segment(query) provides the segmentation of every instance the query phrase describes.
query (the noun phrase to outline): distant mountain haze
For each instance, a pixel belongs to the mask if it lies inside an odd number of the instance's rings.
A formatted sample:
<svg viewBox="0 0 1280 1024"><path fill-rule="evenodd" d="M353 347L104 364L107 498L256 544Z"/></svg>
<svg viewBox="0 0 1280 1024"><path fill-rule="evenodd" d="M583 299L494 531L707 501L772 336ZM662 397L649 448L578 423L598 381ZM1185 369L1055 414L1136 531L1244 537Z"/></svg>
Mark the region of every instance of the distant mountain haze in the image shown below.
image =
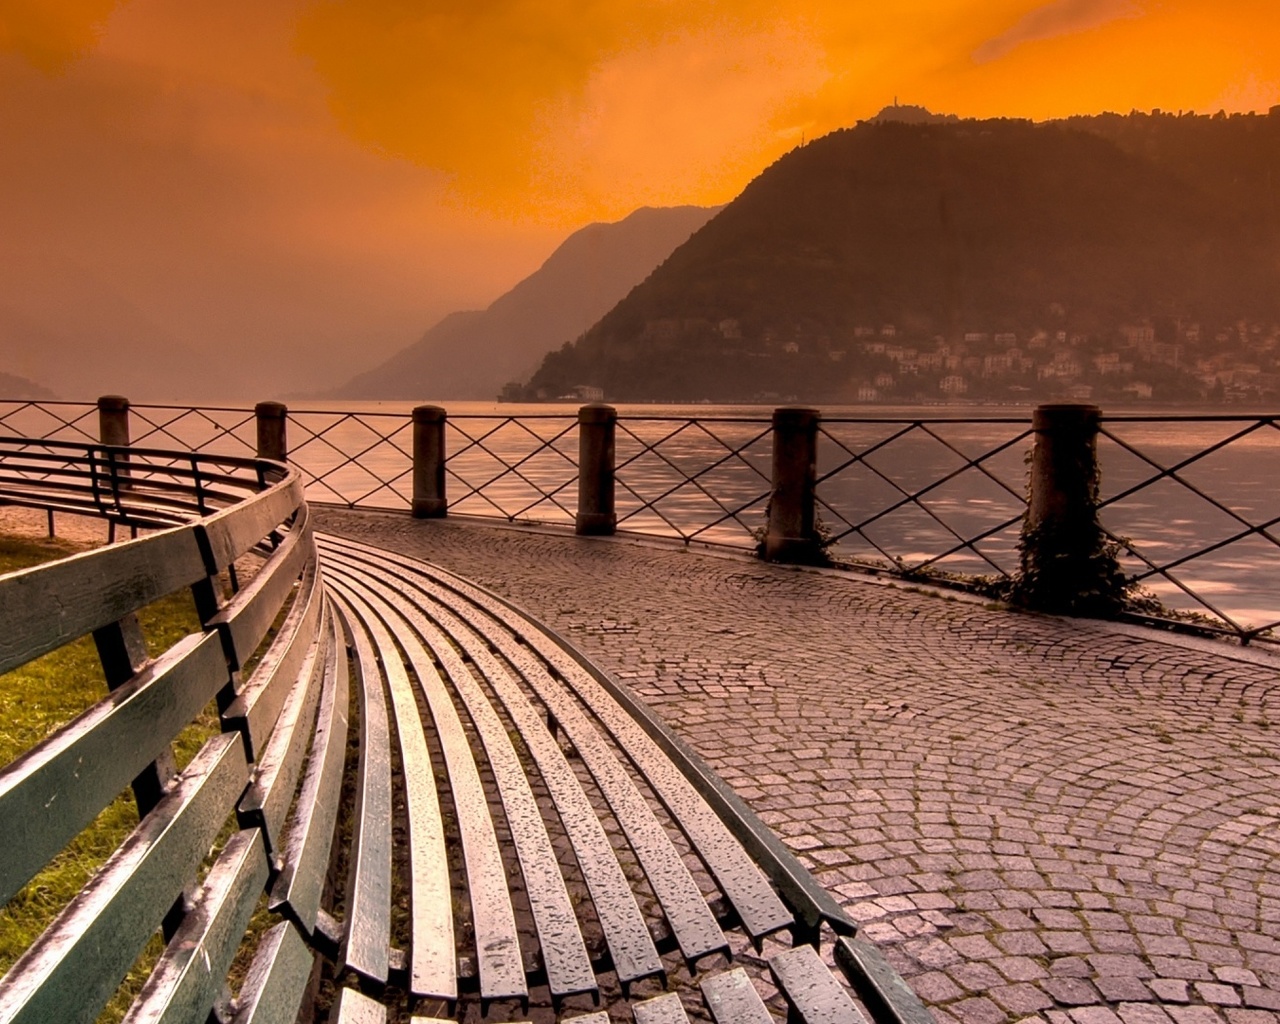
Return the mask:
<svg viewBox="0 0 1280 1024"><path fill-rule="evenodd" d="M904 109L911 123L896 120L890 107L879 118L816 140L782 157L579 340L548 355L528 386L527 397L554 397L580 384L603 387L607 400L852 400L877 385L907 397L963 389L1004 372L986 356L1024 365L1028 343L1044 350L1061 336L1081 348L1082 372L1063 356L1054 371L1004 385L1024 390L1091 374L1095 349L1109 353L1123 336L1148 344L1140 325L1149 325L1163 343L1186 338L1194 324L1273 334L1280 319L1280 107L1269 116L1108 115L1039 124L1010 120L928 122L917 108ZM912 354L886 360L885 343ZM950 360L977 360L968 370ZM966 381L945 385L947 372Z"/></svg>
<svg viewBox="0 0 1280 1024"><path fill-rule="evenodd" d="M492 400L507 382L527 379L548 351L580 336L717 212L717 208L689 207L639 209L619 222L591 224L575 232L559 246L539 269L481 311L453 312L427 331L416 343L332 392L332 397L351 399Z"/></svg>

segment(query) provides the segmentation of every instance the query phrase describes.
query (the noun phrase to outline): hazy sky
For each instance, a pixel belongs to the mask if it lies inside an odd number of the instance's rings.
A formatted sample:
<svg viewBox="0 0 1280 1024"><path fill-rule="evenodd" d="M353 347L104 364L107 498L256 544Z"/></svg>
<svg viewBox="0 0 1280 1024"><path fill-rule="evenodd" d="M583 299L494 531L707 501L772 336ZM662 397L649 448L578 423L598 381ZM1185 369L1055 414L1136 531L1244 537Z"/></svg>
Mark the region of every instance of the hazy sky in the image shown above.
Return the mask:
<svg viewBox="0 0 1280 1024"><path fill-rule="evenodd" d="M802 141L869 116L895 99L965 116L1052 116L1129 109L1262 110L1280 102L1280 23L1272 0L839 0L801 4L753 0L0 0L0 369L31 377L72 398L119 390L139 398L265 398L336 383L405 345L449 310L482 306L534 269L568 232L590 221L619 219L637 206L727 202L767 164Z"/></svg>

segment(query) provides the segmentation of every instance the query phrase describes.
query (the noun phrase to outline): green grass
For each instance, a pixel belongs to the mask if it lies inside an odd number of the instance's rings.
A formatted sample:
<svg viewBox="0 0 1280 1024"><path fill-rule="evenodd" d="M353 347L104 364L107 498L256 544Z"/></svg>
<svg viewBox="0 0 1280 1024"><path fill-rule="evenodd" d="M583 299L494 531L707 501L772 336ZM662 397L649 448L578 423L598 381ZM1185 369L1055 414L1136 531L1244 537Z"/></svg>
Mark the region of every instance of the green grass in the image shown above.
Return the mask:
<svg viewBox="0 0 1280 1024"><path fill-rule="evenodd" d="M104 697L108 691L92 638L88 636L0 676L0 765L7 764ZM0 911L0 972L6 971L71 899L139 822L132 794L126 791L105 808L91 824ZM141 610L137 615L152 656L200 628L191 596L185 589ZM0 535L0 573L7 573L74 553L81 548L57 539L29 539ZM100 1019L107 1021L119 1020L147 977L164 944L156 936ZM187 764L207 739L220 730L216 710L212 704L174 740L174 753L179 766Z"/></svg>

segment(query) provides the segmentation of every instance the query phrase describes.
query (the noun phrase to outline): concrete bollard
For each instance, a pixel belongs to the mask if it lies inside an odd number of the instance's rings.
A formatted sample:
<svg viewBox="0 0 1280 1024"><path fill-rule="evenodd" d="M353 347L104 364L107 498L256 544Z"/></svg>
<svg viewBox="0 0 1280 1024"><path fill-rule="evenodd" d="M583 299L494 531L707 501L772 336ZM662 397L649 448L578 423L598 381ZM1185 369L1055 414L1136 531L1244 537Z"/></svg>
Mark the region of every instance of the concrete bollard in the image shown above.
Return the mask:
<svg viewBox="0 0 1280 1024"><path fill-rule="evenodd" d="M287 406L282 403L273 401L259 402L255 407L257 457L279 462L286 462L288 458L287 433Z"/></svg>
<svg viewBox="0 0 1280 1024"><path fill-rule="evenodd" d="M1055 404L1038 406L1033 413L1034 447L1032 451L1028 507L1021 538L1021 572L1015 592L1021 603L1046 611L1093 614L1113 611L1122 601L1126 585L1113 549L1102 532L1097 513L1099 482L1096 442L1101 422L1101 409L1092 405Z"/></svg>
<svg viewBox="0 0 1280 1024"><path fill-rule="evenodd" d="M413 430L413 484L411 513L414 518L441 518L447 516L445 430L447 415L445 408L432 405L414 407L412 414Z"/></svg>
<svg viewBox="0 0 1280 1024"><path fill-rule="evenodd" d="M817 437L821 415L815 408L792 408L776 409L773 416L772 486L763 556L770 561L809 564L824 561L824 552L816 530L816 487Z"/></svg>
<svg viewBox="0 0 1280 1024"><path fill-rule="evenodd" d="M100 442L105 445L125 447L130 444L129 401L126 397L117 395L106 395L100 397L97 402L99 414L99 434Z"/></svg>
<svg viewBox="0 0 1280 1024"><path fill-rule="evenodd" d="M575 532L579 535L611 535L615 533L617 521L615 506L615 454L617 413L615 408L606 404L593 403L581 407L578 414L579 432L579 484Z"/></svg>

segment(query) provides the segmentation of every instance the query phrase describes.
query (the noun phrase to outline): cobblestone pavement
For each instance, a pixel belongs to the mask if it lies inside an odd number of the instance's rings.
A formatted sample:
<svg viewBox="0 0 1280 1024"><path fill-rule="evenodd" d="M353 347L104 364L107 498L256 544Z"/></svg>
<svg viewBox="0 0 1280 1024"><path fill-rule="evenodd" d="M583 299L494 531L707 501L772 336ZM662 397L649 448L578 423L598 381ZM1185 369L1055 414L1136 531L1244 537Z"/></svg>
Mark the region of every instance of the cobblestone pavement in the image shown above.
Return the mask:
<svg viewBox="0 0 1280 1024"><path fill-rule="evenodd" d="M387 515L324 510L319 526L452 568L520 603L642 694L735 787L835 893L944 1023L989 1024L1035 1018L1063 1024L1280 1024L1280 658L1235 646L1098 623L1018 614L839 573L796 570L658 545Z"/></svg>

